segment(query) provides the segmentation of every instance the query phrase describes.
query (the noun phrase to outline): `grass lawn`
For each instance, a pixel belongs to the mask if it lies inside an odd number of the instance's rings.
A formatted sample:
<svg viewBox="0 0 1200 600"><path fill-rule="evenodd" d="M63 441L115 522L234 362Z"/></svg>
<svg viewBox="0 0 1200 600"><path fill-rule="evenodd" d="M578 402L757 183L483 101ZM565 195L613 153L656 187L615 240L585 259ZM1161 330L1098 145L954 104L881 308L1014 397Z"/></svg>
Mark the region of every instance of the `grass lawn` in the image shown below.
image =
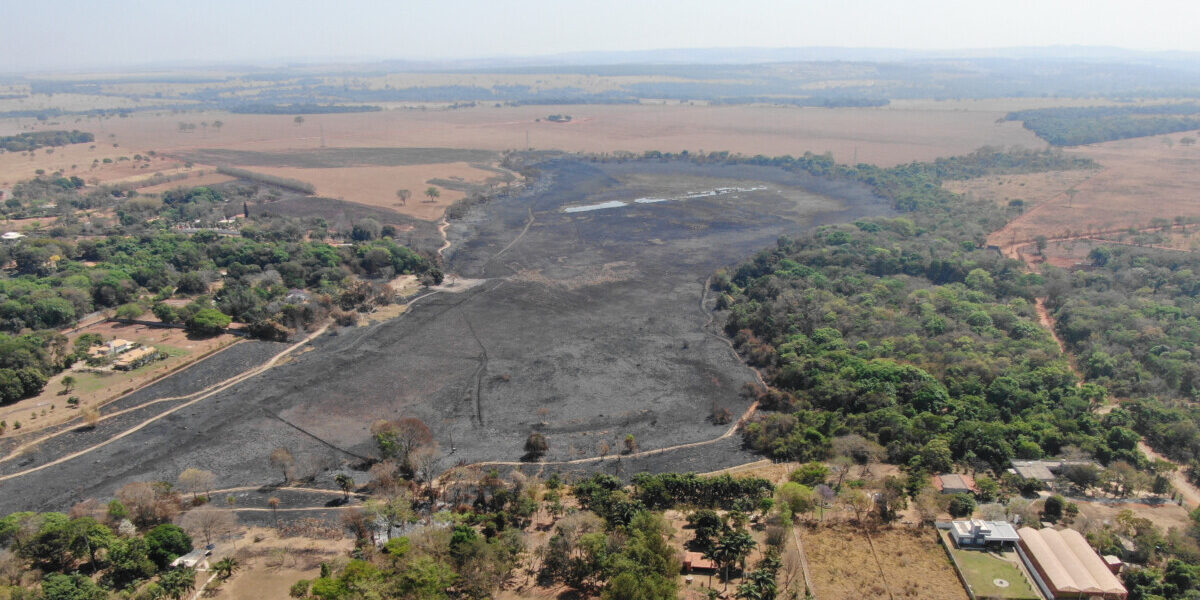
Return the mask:
<svg viewBox="0 0 1200 600"><path fill-rule="evenodd" d="M1013 561L1020 560L1014 551L1004 554L1012 557L1012 561L996 557L993 553L971 550L961 550L953 547L953 542L946 540L962 572L963 577L970 585L977 596L1026 600L1040 600L1041 596L1033 587L1022 571ZM992 582L997 579L1003 579L1010 584L1006 587L999 587Z"/></svg>

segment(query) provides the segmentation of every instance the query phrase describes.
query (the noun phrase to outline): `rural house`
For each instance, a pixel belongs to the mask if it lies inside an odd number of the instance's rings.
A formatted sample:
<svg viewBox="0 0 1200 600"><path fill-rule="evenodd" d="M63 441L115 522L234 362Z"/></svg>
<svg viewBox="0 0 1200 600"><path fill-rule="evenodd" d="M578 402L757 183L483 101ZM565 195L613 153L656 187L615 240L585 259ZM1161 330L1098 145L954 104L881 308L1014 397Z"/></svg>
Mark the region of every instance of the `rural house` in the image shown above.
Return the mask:
<svg viewBox="0 0 1200 600"><path fill-rule="evenodd" d="M939 475L933 476L933 483L934 487L944 494L975 493L979 492L972 475L948 473Z"/></svg>
<svg viewBox="0 0 1200 600"><path fill-rule="evenodd" d="M953 521L951 525L950 534L956 545L961 548L983 547L998 548L1010 548L1018 542L1019 536L1011 523L1000 521L968 520L970 521Z"/></svg>

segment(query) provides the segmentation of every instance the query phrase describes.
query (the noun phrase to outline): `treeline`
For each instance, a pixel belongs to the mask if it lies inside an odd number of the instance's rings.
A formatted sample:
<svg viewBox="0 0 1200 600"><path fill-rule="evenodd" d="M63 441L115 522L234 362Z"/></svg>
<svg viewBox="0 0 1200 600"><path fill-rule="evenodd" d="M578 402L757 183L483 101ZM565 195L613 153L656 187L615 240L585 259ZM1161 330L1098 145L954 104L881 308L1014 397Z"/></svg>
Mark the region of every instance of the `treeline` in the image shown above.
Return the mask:
<svg viewBox="0 0 1200 600"><path fill-rule="evenodd" d="M166 323L181 323L197 334L219 333L232 319L249 324L251 333L270 339L283 339L290 331L329 316L350 322L354 311L391 303L395 296L390 286L377 282L404 273L418 274L430 284L441 281L441 272L427 259L385 237L379 237L377 227L371 239L340 248L319 242L225 237L207 231L191 235L163 232L80 240L77 244L61 239L31 238L1 252L16 263L16 276L0 278L0 331L53 330L68 326L93 311L111 309L129 319L150 312ZM24 359L37 356L37 342L51 333L39 331L25 343L0 359L0 385L5 402L39 393L46 378L62 368L58 360L31 363ZM173 297L191 300L180 308L163 302ZM209 293L216 281L224 283L215 293Z"/></svg>
<svg viewBox="0 0 1200 600"><path fill-rule="evenodd" d="M1188 103L1138 106L1068 107L1025 110L1009 113L1004 119L1012 121L1022 121L1025 127L1052 144L1060 146L1072 146L1200 129L1200 104Z"/></svg>
<svg viewBox="0 0 1200 600"><path fill-rule="evenodd" d="M22 152L35 150L45 147L55 147L78 143L89 143L94 141L94 134L73 130L71 131L48 131L32 132L0 137L0 149L10 152Z"/></svg>
<svg viewBox="0 0 1200 600"><path fill-rule="evenodd" d="M254 104L234 104L225 109L232 113L247 114L293 115L316 114L329 114L375 112L381 111L383 107L372 105L343 105L335 104L295 103L286 105L262 103Z"/></svg>
<svg viewBox="0 0 1200 600"><path fill-rule="evenodd" d="M907 214L903 218L867 220L823 228L795 240L785 238L731 272L718 273L713 284L722 293L718 306L729 310L725 328L742 354L766 375L773 389L758 394L765 412L744 430L748 446L779 459L810 460L827 457L833 438L856 432L884 446L889 462L931 469L941 466L944 447L951 460L999 469L1015 458L1040 458L1076 446L1103 461L1145 462L1136 451L1136 434L1127 435L1091 411L1105 393L1099 386L1076 387L1074 374L1048 334L1037 325L1033 302L1044 283L1039 276L1025 273L1020 263L982 249L986 234L1004 225L1005 217L994 203L968 201L941 188L941 180L993 173L1090 166L1050 152L1001 153L982 151L962 158L883 169L866 166L855 168L808 156L780 161L816 174L832 174L864 182Z"/></svg>
<svg viewBox="0 0 1200 600"><path fill-rule="evenodd" d="M216 169L219 173L250 181L274 186L307 194L314 194L316 190L312 184L298 180L270 175L233 167L221 166Z"/></svg>
<svg viewBox="0 0 1200 600"><path fill-rule="evenodd" d="M92 500L79 503L67 514L56 512L16 512L0 518L0 548L6 549L1 560L8 574L0 584L0 597L18 599L73 600L104 600L110 598L184 598L194 589L196 574L195 569L170 566L174 560L192 550L193 542L188 531L170 522L183 508L183 499L166 481L155 484L137 482L127 485L117 491L117 497L105 505ZM185 515L181 522L195 533L206 535L232 527L236 522L231 512L203 506ZM214 562L217 569L236 570L236 558Z"/></svg>
<svg viewBox="0 0 1200 600"><path fill-rule="evenodd" d="M72 353L65 335L52 331L41 331L22 335L10 335L0 332L0 405L38 394L42 391L49 377L57 373L70 364L80 354L86 353L86 348L80 353L78 348ZM0 422L0 434L6 429L9 424Z"/></svg>

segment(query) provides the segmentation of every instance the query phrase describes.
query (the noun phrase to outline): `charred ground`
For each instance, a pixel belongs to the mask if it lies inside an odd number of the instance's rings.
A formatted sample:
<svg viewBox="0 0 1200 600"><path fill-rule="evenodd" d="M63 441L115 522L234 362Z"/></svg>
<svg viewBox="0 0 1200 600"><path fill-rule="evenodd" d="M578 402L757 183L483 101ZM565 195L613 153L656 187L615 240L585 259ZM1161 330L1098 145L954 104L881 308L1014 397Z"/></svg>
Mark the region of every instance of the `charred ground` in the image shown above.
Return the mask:
<svg viewBox="0 0 1200 600"><path fill-rule="evenodd" d="M430 424L445 455L444 464L517 460L528 433L540 430L551 443L545 461L560 461L600 454L606 443L615 454L630 433L643 451L718 437L726 428L708 420L714 405L739 415L748 405L738 391L755 377L720 336L704 297L705 281L716 268L735 262L782 236L820 224L886 212L884 204L858 188L830 187L774 168L650 163L603 164L562 160L542 164L539 182L520 197L502 198L478 208L449 229L448 270L466 281L422 298L402 317L365 327L340 329L315 339L312 351L297 353L285 363L80 457L0 483L0 511L61 509L84 497L106 497L129 480L173 480L187 467L201 467L219 473L218 487L255 486L278 482L280 476L266 461L273 447L288 446L317 486L331 487L332 470L359 463L374 451L368 428L375 419L415 416ZM733 440L626 462L625 470L712 470L745 461L747 457ZM130 426L119 421L72 433L0 465L0 476L28 469L103 441ZM639 204L634 200L723 187L747 189L691 199ZM193 374L190 369L138 394L140 398L168 396ZM624 207L567 214L563 208L613 200L628 202ZM261 356L273 355L282 346L262 344Z"/></svg>

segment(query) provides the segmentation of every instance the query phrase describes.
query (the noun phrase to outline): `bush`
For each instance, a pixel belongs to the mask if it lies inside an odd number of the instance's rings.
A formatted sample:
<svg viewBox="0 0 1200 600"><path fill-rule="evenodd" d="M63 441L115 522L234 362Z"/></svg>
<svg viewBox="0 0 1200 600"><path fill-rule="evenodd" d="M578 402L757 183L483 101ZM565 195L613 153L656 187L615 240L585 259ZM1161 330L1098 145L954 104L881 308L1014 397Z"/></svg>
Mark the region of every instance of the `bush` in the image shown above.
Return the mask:
<svg viewBox="0 0 1200 600"><path fill-rule="evenodd" d="M953 518L963 518L971 516L974 512L976 508L976 502L969 494L955 494L951 499L949 504L948 511Z"/></svg>
<svg viewBox="0 0 1200 600"><path fill-rule="evenodd" d="M170 524L161 524L150 530L145 536L149 558L161 569L165 569L174 559L187 553L192 550L193 544L189 535L180 527Z"/></svg>
<svg viewBox="0 0 1200 600"><path fill-rule="evenodd" d="M190 317L186 324L186 330L190 333L197 335L215 335L220 333L233 321L230 317L215 309L209 308L205 308L200 310Z"/></svg>

